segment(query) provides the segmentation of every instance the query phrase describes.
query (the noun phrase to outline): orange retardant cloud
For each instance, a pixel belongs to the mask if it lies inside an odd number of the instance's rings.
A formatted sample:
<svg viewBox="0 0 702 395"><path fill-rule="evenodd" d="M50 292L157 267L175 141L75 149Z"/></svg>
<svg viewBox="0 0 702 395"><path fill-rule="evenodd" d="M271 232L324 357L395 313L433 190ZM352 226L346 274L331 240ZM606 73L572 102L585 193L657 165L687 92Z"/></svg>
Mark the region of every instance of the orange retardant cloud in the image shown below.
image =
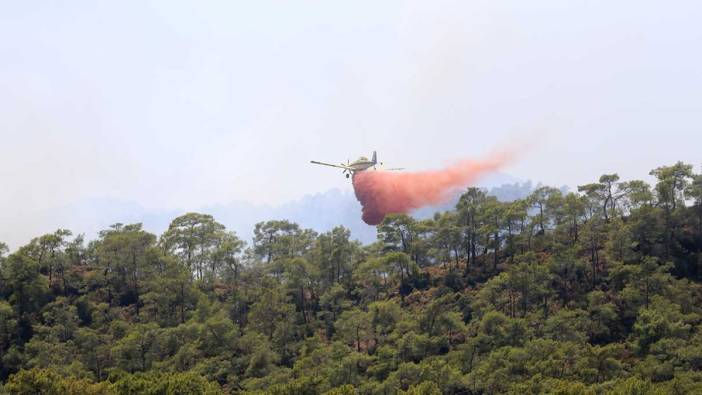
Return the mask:
<svg viewBox="0 0 702 395"><path fill-rule="evenodd" d="M458 189L467 187L483 176L496 171L502 167L514 156L507 152L501 152L480 160L463 160L442 170L416 172L368 171L358 172L353 175L353 185L356 196L362 206L362 218L368 225L376 225L382 222L386 215L392 213L406 213L424 206L440 204L450 199L454 192Z"/></svg>

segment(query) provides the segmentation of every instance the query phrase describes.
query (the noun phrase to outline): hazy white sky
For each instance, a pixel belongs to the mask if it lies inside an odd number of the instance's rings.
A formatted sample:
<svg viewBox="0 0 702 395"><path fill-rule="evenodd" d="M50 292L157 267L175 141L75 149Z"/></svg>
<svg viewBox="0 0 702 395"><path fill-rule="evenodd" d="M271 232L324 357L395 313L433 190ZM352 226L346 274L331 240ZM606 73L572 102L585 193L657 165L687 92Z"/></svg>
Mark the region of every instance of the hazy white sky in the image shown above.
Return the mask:
<svg viewBox="0 0 702 395"><path fill-rule="evenodd" d="M518 136L533 136L533 148L507 171L515 176L555 185L588 183L604 172L618 171L623 178L644 177L651 168L681 160L700 165L702 158L702 1L623 1L300 1L198 2L92 1L2 1L0 10L0 238L14 231L10 228L33 219L31 213L93 197L125 199L153 208L185 208L235 200L278 203L335 187L349 188L347 180L334 170L309 165L308 160L342 161L377 149L385 163L415 169L434 168L458 158L479 155Z"/></svg>

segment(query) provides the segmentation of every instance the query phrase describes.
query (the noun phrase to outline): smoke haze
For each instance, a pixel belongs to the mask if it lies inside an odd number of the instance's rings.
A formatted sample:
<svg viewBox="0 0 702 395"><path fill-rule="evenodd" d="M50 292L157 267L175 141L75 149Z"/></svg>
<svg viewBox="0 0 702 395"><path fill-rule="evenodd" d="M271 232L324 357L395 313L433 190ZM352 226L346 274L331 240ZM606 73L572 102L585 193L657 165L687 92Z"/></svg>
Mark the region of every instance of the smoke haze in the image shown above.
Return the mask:
<svg viewBox="0 0 702 395"><path fill-rule="evenodd" d="M674 7L660 7L660 2L438 1L270 2L204 1L196 7L189 2L158 1L78 1L62 2L0 1L0 107L0 240L15 249L36 236L67 227L75 232L102 229L104 217L125 223L134 217L128 207L113 215L91 209L93 201L130 202L150 213L195 211L235 201L277 207L328 189L352 189L344 176L308 165L311 159L347 160L372 150L393 158L388 163L413 169L440 169L445 163L438 158L480 158L482 148L510 141L514 133L539 127L557 131L545 138L536 138L535 154L508 169L515 178L575 188L614 170L624 179L633 179L658 166L682 161L699 164L702 142L702 51L696 50L702 40L702 1L683 0ZM78 226L91 218L90 227Z"/></svg>

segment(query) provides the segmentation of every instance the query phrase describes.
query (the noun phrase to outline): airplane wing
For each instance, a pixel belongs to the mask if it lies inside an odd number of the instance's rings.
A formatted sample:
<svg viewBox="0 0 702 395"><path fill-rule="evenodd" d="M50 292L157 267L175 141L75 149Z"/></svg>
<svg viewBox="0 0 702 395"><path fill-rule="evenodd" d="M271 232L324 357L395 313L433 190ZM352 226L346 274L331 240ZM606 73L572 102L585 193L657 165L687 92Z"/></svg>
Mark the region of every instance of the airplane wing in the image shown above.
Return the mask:
<svg viewBox="0 0 702 395"><path fill-rule="evenodd" d="M404 168L392 168L378 167L375 169L383 171L401 171L406 169Z"/></svg>
<svg viewBox="0 0 702 395"><path fill-rule="evenodd" d="M337 165L326 163L315 161L310 161L310 163L315 164L328 166L333 167L340 168L348 170L355 170L349 166Z"/></svg>

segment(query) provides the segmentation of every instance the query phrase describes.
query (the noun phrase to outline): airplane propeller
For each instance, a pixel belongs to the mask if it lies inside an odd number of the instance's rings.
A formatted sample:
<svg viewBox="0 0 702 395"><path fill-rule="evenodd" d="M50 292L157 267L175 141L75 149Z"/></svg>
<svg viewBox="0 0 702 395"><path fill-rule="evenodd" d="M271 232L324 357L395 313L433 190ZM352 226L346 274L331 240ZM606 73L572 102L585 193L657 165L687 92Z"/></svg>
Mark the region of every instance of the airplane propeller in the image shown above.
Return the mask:
<svg viewBox="0 0 702 395"><path fill-rule="evenodd" d="M345 169L341 172L347 177L345 178L349 178L350 176L350 171L347 169ZM344 166L348 166L350 163L350 159L347 159L347 163L345 165L342 161L341 165Z"/></svg>

